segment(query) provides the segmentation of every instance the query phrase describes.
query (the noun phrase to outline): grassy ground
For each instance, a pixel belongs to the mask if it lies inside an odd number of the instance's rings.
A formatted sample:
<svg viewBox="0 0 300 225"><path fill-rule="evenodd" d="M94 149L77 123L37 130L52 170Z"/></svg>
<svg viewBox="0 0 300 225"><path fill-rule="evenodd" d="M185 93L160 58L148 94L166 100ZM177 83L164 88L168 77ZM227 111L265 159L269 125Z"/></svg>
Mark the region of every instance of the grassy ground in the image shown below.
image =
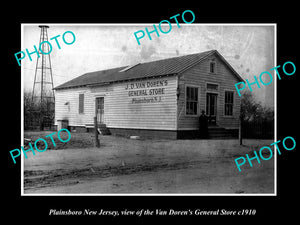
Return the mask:
<svg viewBox="0 0 300 225"><path fill-rule="evenodd" d="M196 193L204 194L209 193L274 193L274 170L273 159L259 163L253 161L253 168L248 164L242 167L242 172L239 172L235 164L234 159L256 150L273 142L272 140L244 140L244 145L240 146L237 140L133 140L125 138L112 136L100 136L101 148L93 148L93 140L90 133L72 133L71 141L62 144L55 135L53 136L57 146L50 145L51 140L47 139L49 146L46 152L37 152L35 156L28 154L28 159L24 159L24 193L93 193L97 194L106 193ZM53 132L25 132L24 136L33 140L44 137ZM68 138L62 136L62 140Z"/></svg>
<svg viewBox="0 0 300 225"><path fill-rule="evenodd" d="M35 140L39 139L37 138L42 138L47 141L48 146L47 150L58 150L78 148L88 148L93 147L93 134L91 133L71 133L71 140L67 142L62 142L58 139L57 132L55 131L25 131L24 136L24 138L27 138L32 140L33 144ZM63 130L60 134L61 139L63 140L67 140L68 138L68 134L64 131ZM46 136L55 132L55 133L52 137L56 146L54 146L52 141L50 137L45 138L45 135ZM45 148L43 141L38 141L41 150Z"/></svg>

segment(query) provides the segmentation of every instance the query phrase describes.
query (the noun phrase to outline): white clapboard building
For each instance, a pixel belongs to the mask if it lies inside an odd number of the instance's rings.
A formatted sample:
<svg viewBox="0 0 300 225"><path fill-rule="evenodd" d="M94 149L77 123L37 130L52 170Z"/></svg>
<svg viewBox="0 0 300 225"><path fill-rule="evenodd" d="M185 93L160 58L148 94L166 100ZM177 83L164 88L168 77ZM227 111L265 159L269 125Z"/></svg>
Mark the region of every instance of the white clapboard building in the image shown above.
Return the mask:
<svg viewBox="0 0 300 225"><path fill-rule="evenodd" d="M236 92L234 84L243 80L239 75L217 50L213 50L204 52L117 68L87 73L60 85L55 88L55 122L58 126L62 121L67 122L69 130L88 131L93 128L93 120L95 116L101 129L106 128L110 133L127 136L136 135L143 137L154 137L175 139L185 137L195 137L199 128L199 117L203 109L208 117L210 131L223 135L237 131L239 125L240 105L240 98Z"/></svg>

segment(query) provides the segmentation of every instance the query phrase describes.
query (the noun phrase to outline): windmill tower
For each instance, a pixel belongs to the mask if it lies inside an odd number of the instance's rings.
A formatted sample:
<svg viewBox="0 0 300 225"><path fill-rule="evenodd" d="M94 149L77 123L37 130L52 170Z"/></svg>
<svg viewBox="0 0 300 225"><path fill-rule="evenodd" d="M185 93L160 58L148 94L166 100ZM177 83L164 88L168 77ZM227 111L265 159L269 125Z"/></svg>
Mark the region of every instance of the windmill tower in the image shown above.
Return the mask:
<svg viewBox="0 0 300 225"><path fill-rule="evenodd" d="M53 123L54 115L54 107L55 99L53 87L53 81L51 63L50 54L51 50L49 46L47 30L50 26L40 25L39 28L41 28L38 56L36 64L35 75L33 87L32 97L33 109L36 121L38 121L41 130L43 130L45 126L49 127Z"/></svg>

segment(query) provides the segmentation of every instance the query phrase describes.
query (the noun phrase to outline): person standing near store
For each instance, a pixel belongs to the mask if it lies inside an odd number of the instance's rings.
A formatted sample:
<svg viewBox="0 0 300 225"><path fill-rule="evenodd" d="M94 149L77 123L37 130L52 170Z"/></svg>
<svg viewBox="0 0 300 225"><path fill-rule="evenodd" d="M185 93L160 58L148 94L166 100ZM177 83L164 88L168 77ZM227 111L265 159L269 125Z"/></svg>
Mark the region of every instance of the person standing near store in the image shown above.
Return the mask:
<svg viewBox="0 0 300 225"><path fill-rule="evenodd" d="M200 138L208 138L208 119L206 115L205 116L205 112L203 109L202 112L200 113L202 113L199 118L199 130Z"/></svg>

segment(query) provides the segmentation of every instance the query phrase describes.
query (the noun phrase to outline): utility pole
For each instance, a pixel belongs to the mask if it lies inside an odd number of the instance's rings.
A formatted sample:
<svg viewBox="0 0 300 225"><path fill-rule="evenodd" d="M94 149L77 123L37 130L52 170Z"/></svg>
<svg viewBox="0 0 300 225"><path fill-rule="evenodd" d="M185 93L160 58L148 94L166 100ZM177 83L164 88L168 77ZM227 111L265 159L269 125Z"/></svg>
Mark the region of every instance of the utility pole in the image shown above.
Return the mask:
<svg viewBox="0 0 300 225"><path fill-rule="evenodd" d="M44 125L48 126L52 124L54 116L54 109L55 99L53 87L53 80L51 63L50 52L48 41L48 37L47 30L50 27L45 25L40 25L41 30L39 44L39 52L36 64L35 74L33 87L32 98L32 102L34 106L34 112L39 121L40 130L44 130Z"/></svg>
<svg viewBox="0 0 300 225"><path fill-rule="evenodd" d="M95 138L94 136L95 140L95 147L99 148L100 146L100 142L98 136L98 124L97 117L94 117L94 134Z"/></svg>
<svg viewBox="0 0 300 225"><path fill-rule="evenodd" d="M239 119L239 144L242 145L242 117L240 114Z"/></svg>

